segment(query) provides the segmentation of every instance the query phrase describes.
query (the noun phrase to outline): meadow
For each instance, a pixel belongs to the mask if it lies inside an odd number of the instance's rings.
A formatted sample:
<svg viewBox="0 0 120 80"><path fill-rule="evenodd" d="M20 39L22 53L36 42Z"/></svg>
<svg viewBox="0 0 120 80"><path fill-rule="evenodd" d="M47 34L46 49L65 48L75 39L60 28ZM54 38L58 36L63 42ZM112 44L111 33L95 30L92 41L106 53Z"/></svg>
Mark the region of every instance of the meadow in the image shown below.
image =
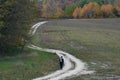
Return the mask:
<svg viewBox="0 0 120 80"><path fill-rule="evenodd" d="M58 63L55 63L55 61L59 60L57 59L57 55L42 51L34 50L35 49L31 49L25 48L27 49L26 52L20 54L13 57L10 57L0 58L0 80L32 80L34 78L46 75L58 69L59 68Z"/></svg>
<svg viewBox="0 0 120 80"><path fill-rule="evenodd" d="M40 46L47 48L50 48L59 49L70 53L88 64L88 69L96 71L94 74L88 75L80 75L80 76L68 79L69 80L119 80L120 78L120 37L120 20L119 18L117 19L75 19L53 20L49 20L48 23L45 24L40 27L37 31L36 36L37 36L35 40L36 40L37 45Z"/></svg>

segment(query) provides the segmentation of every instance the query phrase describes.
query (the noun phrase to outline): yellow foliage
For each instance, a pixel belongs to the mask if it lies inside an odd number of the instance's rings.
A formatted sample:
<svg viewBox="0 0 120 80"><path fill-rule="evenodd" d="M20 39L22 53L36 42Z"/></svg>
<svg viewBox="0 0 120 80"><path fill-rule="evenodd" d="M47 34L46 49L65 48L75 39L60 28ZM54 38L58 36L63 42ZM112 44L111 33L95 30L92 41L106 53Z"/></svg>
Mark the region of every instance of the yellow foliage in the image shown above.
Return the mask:
<svg viewBox="0 0 120 80"><path fill-rule="evenodd" d="M63 16L63 10L62 9L58 7L56 10L56 11L54 15L55 18L59 18Z"/></svg>

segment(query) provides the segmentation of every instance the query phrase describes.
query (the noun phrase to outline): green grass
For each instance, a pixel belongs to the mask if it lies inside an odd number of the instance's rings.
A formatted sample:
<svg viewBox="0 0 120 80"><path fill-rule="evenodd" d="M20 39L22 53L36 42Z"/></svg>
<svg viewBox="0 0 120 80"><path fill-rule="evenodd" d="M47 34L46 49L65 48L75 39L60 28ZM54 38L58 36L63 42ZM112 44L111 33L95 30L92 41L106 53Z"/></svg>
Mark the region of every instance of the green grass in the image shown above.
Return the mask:
<svg viewBox="0 0 120 80"><path fill-rule="evenodd" d="M19 56L14 57L10 58L8 58L0 59L0 80L30 80L34 78L42 76L48 74L53 71L59 68L55 66L58 66L58 63L54 63L55 60L57 60L57 56L55 54L51 54L47 52L40 51L29 49L29 53L26 53L25 52L24 57L19 55Z"/></svg>
<svg viewBox="0 0 120 80"><path fill-rule="evenodd" d="M116 80L120 78L120 56L120 23L120 19L82 19L80 20L55 20L48 22L48 23L41 26L40 30L37 31L37 33L40 37L39 41L40 41L38 45L42 45L42 47L52 48L59 49L66 51L72 54L83 61L88 63L89 69L91 70L95 70L96 72L95 74L89 75L80 76L76 78L73 78L70 80L110 80L110 79L110 78L107 79L106 77L112 77L113 75L113 79L111 79L111 80ZM119 76L119 78L116 77ZM42 35L41 33L42 30Z"/></svg>

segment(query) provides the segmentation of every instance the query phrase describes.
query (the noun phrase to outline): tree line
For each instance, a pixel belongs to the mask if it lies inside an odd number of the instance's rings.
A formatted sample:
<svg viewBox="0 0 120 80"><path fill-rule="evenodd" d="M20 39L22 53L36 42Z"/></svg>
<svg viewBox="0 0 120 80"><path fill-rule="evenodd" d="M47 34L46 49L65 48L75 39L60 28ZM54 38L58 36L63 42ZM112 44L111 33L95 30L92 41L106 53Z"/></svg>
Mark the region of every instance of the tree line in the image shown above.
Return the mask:
<svg viewBox="0 0 120 80"><path fill-rule="evenodd" d="M42 8L40 10L41 17L46 18L107 18L116 17L120 17L120 0L45 0L41 1L41 7L38 8Z"/></svg>
<svg viewBox="0 0 120 80"><path fill-rule="evenodd" d="M104 4L100 6L97 2L91 2L85 5L81 8L82 7L76 7L73 12L72 16L75 18L109 18L120 17L120 0L119 2L115 2L112 6L112 4Z"/></svg>
<svg viewBox="0 0 120 80"><path fill-rule="evenodd" d="M33 1L27 0L0 0L0 55L11 55L15 52L14 51L18 52L22 50L23 50L24 47L26 43L26 40L29 40L29 35L28 33L31 27L32 22L34 21L37 13L36 14L37 10L36 7Z"/></svg>

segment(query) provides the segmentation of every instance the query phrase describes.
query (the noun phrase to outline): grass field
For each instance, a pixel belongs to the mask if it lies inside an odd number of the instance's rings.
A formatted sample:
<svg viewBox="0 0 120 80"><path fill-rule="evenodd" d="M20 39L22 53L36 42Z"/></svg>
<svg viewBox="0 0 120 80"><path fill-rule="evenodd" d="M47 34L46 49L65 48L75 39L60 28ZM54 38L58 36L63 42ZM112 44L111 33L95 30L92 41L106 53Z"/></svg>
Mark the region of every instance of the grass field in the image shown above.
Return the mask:
<svg viewBox="0 0 120 80"><path fill-rule="evenodd" d="M49 74L49 73L54 71L58 69L58 63L54 63L57 61L57 55L46 52L40 51L30 49L29 48L26 52L13 57L8 57L0 59L0 80L30 80L34 78Z"/></svg>
<svg viewBox="0 0 120 80"><path fill-rule="evenodd" d="M120 78L120 19L81 19L81 20L74 19L72 20L52 20L48 22L48 23L41 26L37 31L36 37L37 36L39 36L35 39L39 42L36 42L38 46L40 45L43 47L58 49L66 51L70 53L88 64L89 71L90 70L95 70L96 72L96 73L89 75L82 75L75 78L67 79L70 80L119 80Z"/></svg>

